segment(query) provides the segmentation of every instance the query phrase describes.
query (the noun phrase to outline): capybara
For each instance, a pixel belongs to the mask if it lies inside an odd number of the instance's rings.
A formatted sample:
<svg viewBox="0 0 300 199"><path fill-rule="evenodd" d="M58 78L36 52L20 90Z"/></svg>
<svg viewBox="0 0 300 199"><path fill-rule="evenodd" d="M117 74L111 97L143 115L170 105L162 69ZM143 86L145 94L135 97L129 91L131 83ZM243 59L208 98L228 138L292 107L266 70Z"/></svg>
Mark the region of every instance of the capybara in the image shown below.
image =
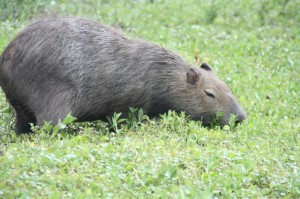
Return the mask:
<svg viewBox="0 0 300 199"><path fill-rule="evenodd" d="M209 125L218 111L224 113L219 121L221 125L229 124L230 114L235 114L238 122L244 120L245 114L242 108L227 86L214 75L210 66L204 63L198 68L188 63L175 53L171 52L160 46L143 40L128 38L118 30L92 21L73 17L55 17L35 21L20 32L4 51L0 59L0 84L10 104L14 107L16 115L16 134L30 132L30 123L41 126L46 120L54 124L70 113L80 121L106 120L107 116L111 116L115 112L122 112L122 116L126 117L130 107L142 108L145 114L152 118L169 110L174 110L178 112L185 111L193 120L202 120L203 125Z"/></svg>

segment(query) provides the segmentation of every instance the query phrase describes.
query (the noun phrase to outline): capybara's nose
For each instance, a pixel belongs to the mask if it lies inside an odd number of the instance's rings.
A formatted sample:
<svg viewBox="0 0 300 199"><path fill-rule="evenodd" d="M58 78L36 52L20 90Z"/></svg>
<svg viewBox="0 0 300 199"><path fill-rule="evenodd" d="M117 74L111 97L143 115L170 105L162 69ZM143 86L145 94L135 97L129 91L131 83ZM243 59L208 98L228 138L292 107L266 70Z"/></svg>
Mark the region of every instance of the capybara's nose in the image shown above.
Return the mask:
<svg viewBox="0 0 300 199"><path fill-rule="evenodd" d="M244 111L240 111L242 112L238 114L236 118L236 122L235 123L237 124L242 123L243 120L245 120L246 116Z"/></svg>

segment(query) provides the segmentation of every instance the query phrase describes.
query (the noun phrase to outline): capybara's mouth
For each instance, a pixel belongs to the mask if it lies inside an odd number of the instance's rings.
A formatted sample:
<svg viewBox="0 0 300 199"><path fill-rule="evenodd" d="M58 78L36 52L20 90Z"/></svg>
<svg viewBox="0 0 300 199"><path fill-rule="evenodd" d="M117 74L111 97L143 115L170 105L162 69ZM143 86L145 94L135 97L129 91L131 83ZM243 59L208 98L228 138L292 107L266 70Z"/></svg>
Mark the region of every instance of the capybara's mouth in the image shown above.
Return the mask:
<svg viewBox="0 0 300 199"><path fill-rule="evenodd" d="M220 112L216 113L212 112L203 112L205 113L201 113L199 117L202 122L202 125L205 127L212 128L216 126L224 127L225 125L229 125L229 119L223 114L225 113ZM236 126L243 121L237 118L235 122L235 126Z"/></svg>
<svg viewBox="0 0 300 199"><path fill-rule="evenodd" d="M216 118L216 114L212 112L206 112L202 113L198 116L200 117L196 117L199 118L197 119L201 121L203 126L206 127L212 128L210 127L212 127L212 123L215 119Z"/></svg>
<svg viewBox="0 0 300 199"><path fill-rule="evenodd" d="M228 117L222 113L221 112L217 113L210 112L206 112L199 115L201 116L199 117L202 122L202 125L205 127L212 128L216 126L224 127L226 125L230 125L230 116ZM236 118L234 122L234 127L238 126L237 125L242 123L245 118L245 116L243 115L241 116L236 116Z"/></svg>

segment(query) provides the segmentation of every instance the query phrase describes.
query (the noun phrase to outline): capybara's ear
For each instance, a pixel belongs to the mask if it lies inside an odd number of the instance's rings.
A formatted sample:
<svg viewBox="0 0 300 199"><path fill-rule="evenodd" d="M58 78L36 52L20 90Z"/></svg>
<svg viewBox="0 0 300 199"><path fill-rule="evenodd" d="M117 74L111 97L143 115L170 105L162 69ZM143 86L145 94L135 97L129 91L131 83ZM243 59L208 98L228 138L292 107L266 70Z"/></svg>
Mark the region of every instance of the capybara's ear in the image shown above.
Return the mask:
<svg viewBox="0 0 300 199"><path fill-rule="evenodd" d="M210 71L212 71L211 67L206 63L202 63L200 67L205 70Z"/></svg>
<svg viewBox="0 0 300 199"><path fill-rule="evenodd" d="M187 79L188 83L193 84L195 84L199 79L199 74L194 68L190 68L190 69L187 73Z"/></svg>

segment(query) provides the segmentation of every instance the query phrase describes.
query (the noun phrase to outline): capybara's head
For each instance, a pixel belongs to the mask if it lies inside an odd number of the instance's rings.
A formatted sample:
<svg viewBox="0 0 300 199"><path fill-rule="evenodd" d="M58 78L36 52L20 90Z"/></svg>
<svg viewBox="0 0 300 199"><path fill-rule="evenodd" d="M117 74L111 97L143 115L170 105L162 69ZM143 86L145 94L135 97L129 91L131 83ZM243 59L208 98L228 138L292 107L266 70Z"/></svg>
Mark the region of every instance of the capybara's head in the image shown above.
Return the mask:
<svg viewBox="0 0 300 199"><path fill-rule="evenodd" d="M223 126L230 123L229 122L231 114L236 115L236 123L240 123L241 121L245 119L245 113L241 106L234 96L225 83L220 80L212 71L211 67L207 64L203 63L200 68L191 68L187 73L187 78L188 88L191 92L190 93L190 102L193 102L193 110L188 111L188 114L194 119L198 120L202 120L203 126L208 126L212 123L219 114L220 125Z"/></svg>

